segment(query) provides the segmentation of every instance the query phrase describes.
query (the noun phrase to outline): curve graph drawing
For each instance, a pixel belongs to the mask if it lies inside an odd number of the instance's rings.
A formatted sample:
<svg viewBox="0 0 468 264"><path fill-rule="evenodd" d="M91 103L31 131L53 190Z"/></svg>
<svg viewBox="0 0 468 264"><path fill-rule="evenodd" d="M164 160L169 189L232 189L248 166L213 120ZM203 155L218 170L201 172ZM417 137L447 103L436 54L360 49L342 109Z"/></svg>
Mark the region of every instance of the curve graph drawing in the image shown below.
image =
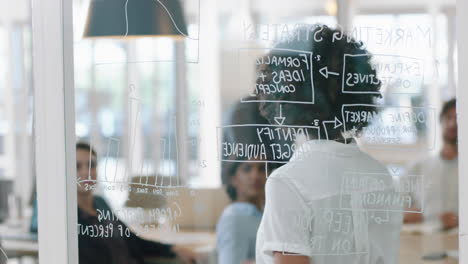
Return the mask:
<svg viewBox="0 0 468 264"><path fill-rule="evenodd" d="M181 31L175 21L171 13L167 7L159 0L151 0L154 2L158 4L163 8L170 18L174 26L179 33L189 39L194 40L199 40L199 36L198 38L193 38L186 34ZM125 7L125 14L126 26L126 30L124 38L126 38L128 35L129 28L128 11L128 6L129 0L126 0Z"/></svg>

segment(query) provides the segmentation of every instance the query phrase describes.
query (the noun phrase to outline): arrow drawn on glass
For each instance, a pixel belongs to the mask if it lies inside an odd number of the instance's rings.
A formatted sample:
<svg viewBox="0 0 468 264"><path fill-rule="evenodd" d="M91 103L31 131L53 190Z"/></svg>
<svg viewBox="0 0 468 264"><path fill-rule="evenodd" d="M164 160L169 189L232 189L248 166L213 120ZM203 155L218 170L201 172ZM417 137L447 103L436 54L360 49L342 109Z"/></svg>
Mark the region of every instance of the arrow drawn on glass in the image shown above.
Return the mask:
<svg viewBox="0 0 468 264"><path fill-rule="evenodd" d="M274 117L275 122L279 125L281 126L281 124L282 126L285 120L285 117L282 116L282 105L280 105L280 113L279 117Z"/></svg>
<svg viewBox="0 0 468 264"><path fill-rule="evenodd" d="M339 74L340 73L336 72L329 71L327 66L324 67L319 70L320 74L321 74L326 78L328 79L328 76L331 75L339 76Z"/></svg>

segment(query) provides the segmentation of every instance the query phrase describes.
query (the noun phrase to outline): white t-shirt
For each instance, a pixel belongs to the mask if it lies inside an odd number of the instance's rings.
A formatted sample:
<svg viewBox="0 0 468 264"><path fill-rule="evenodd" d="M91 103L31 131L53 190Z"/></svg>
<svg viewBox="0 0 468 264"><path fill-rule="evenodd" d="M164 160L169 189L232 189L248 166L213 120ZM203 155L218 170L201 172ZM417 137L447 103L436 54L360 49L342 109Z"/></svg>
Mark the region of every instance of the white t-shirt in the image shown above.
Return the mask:
<svg viewBox="0 0 468 264"><path fill-rule="evenodd" d="M417 202L416 207L421 207L425 221L434 222L439 222L440 215L445 212L452 212L458 214L458 159L448 160L443 160L439 154L426 158L412 165L407 174L410 175L422 176L424 183L423 194L415 194Z"/></svg>
<svg viewBox="0 0 468 264"><path fill-rule="evenodd" d="M332 263L337 264L398 264L399 239L402 217L401 208L393 212L382 210L369 211L368 208L379 209L371 200L362 200L363 194L372 191L376 193L388 193L392 186L392 178L381 164L362 152L353 144L343 144L332 141L307 141L297 150L290 162L272 173L266 183L266 204L263 217L257 235L256 264L273 263L273 252L284 252L284 254L296 254L309 256L312 264ZM378 183L386 188L379 189L377 184L372 185L377 189L366 190L358 186L370 186L369 182ZM358 181L365 178L370 181ZM367 205L365 201L371 201Z"/></svg>

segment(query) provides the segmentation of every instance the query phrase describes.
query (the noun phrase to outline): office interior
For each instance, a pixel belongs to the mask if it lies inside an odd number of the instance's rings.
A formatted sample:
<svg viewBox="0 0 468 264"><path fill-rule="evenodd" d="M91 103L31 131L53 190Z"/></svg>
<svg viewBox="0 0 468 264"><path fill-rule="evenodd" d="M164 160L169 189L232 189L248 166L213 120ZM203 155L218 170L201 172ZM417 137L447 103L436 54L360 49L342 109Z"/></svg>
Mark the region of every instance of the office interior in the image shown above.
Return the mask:
<svg viewBox="0 0 468 264"><path fill-rule="evenodd" d="M367 153L387 166L395 179L405 174L411 164L428 155L437 155L443 143L438 115L444 102L457 97L458 72L456 22L456 0L377 1L373 0L274 1L256 0L225 1L207 0L181 0L181 17L173 16L168 21L179 25L175 37L164 33L144 34L132 33L132 1L127 1L129 9L121 13L118 19L126 20L126 32L100 36L89 33L91 9L101 1L71 0L73 4L74 99L76 141L88 142L98 153L98 183L94 192L105 198L113 210L138 215L167 209L177 216L169 218L166 212L151 220L129 221L128 225L146 239L181 244L191 248L203 256L202 263L216 263L216 225L223 210L230 202L221 178L222 162L219 157L221 136L233 107L250 94L256 77L254 59L286 32L293 30L295 26L319 23L334 28L338 27L363 39L371 53L417 58L422 62L421 76L406 76L411 81L417 83L409 92L386 90L379 104L409 107L423 107L434 116L429 126L419 130L414 136L403 137L398 143L378 146L361 142L360 147ZM35 94L33 40L34 26L32 22L34 4L29 0L0 1L0 112L0 246L5 263L38 263L39 247L37 233L31 231L37 192L36 183L35 142L34 98ZM431 253L456 251L458 247L458 231L437 232L427 226L405 224L402 229L400 263L427 263L423 256ZM458 258L449 256L435 263L458 263ZM168 260L147 260L151 263L175 263ZM389 28L393 35L388 39L383 38ZM242 57L243 51L249 50L254 52Z"/></svg>

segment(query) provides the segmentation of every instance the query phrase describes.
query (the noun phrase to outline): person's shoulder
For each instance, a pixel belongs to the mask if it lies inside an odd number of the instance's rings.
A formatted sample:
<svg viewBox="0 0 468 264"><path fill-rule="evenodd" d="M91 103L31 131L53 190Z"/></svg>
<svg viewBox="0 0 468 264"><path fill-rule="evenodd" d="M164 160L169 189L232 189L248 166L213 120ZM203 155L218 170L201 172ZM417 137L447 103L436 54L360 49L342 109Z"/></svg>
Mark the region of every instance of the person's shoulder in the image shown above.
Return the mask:
<svg viewBox="0 0 468 264"><path fill-rule="evenodd" d="M317 162L317 157L324 156L316 150L304 151L304 147L302 147L296 151L291 159L286 163L280 167L272 171L270 175L268 176L268 180L273 179L287 182L290 181L294 181L305 175L305 170L316 170L323 165L321 162Z"/></svg>
<svg viewBox="0 0 468 264"><path fill-rule="evenodd" d="M362 151L360 151L361 158L363 159L363 163L365 164L367 168L365 168L371 172L382 173L388 174L387 173L389 172L387 168L382 162L378 160L374 157Z"/></svg>
<svg viewBox="0 0 468 264"><path fill-rule="evenodd" d="M289 173L285 173L293 169L294 169L296 163L291 161L274 170L268 177L268 179L283 179L287 178L288 174Z"/></svg>
<svg viewBox="0 0 468 264"><path fill-rule="evenodd" d="M240 228L246 230L253 229L257 229L259 225L261 220L262 214L255 206L247 203L234 202L225 208L222 213L218 221L217 226L217 233L223 232L229 229L232 231L238 232Z"/></svg>
<svg viewBox="0 0 468 264"><path fill-rule="evenodd" d="M240 217L259 216L257 215L261 214L256 207L252 204L244 202L233 202L224 209L222 214L222 218L225 217L233 218Z"/></svg>

